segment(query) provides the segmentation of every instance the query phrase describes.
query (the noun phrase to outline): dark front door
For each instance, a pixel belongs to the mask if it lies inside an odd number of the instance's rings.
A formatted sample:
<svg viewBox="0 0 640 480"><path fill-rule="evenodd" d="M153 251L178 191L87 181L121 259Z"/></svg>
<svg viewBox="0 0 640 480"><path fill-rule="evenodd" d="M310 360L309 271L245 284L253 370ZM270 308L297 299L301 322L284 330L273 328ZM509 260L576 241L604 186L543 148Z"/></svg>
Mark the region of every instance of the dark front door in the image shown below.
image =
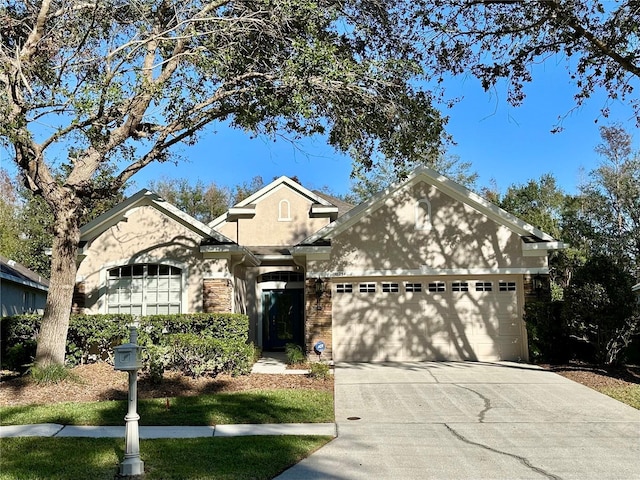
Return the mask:
<svg viewBox="0 0 640 480"><path fill-rule="evenodd" d="M288 343L302 344L303 334L303 289L292 289L290 290L273 290L263 291L262 295L263 315L263 348L266 350L281 349Z"/></svg>

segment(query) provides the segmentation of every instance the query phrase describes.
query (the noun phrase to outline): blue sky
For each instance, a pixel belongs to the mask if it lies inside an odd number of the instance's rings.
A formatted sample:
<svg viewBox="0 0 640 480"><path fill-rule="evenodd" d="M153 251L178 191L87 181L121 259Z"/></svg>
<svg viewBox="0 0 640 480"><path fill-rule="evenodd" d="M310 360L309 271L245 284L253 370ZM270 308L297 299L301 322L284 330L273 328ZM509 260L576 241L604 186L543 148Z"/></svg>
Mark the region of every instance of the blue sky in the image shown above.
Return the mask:
<svg viewBox="0 0 640 480"><path fill-rule="evenodd" d="M448 129L457 143L448 150L470 164L479 175L477 187L487 186L494 181L501 192L513 184L520 184L547 173L554 174L567 193L575 193L577 186L589 171L596 167L600 159L593 150L600 141L598 127L618 121L633 135L637 130L631 109L620 102L612 105L610 118L601 118L600 109L605 103L605 97L601 92L589 100L585 106L573 111L575 90L562 66L548 62L534 70L534 81L526 89L527 97L521 107L511 107L506 103L506 88L484 93L478 81L471 77L457 77L448 82L449 97L463 97L456 106L442 112L450 117ZM320 138L309 139L295 146L284 140L273 141L265 138L250 139L245 133L220 126L217 133L203 137L196 146L180 149L187 161L179 164L151 165L134 177L133 191L146 186L149 180L164 177L174 177L232 186L249 180L258 174L267 182L280 175L297 176L305 186L312 188L327 186L335 193L345 193L349 190L351 166L350 160L337 154ZM562 115L564 131L554 134L550 132L558 123ZM637 150L640 138L634 138L634 145Z"/></svg>
<svg viewBox="0 0 640 480"><path fill-rule="evenodd" d="M506 101L506 90L503 85L493 92L484 92L478 81L471 77L457 77L447 82L448 97L463 98L454 108L442 110L450 117L448 128L456 143L448 152L473 165L471 169L479 174L477 189L495 182L500 192L513 184L521 184L547 173L555 175L561 187L573 194L585 173L596 167L600 159L593 150L600 141L598 126L618 121L633 135L637 130L631 109L622 103L610 105L612 113L608 119L601 117L599 111L606 101L603 93L597 94L582 107L572 112L575 89L570 83L563 66L549 61L533 70L534 81L526 89L527 97L521 107L510 107ZM246 182L258 174L267 182L280 175L297 176L305 186L314 189L328 186L332 192L341 194L349 191L351 163L348 158L339 155L320 138L306 139L295 146L284 140L275 141L260 137L252 139L244 132L217 125L216 132L205 135L192 147L181 147L180 152L186 160L177 164L152 164L133 177L133 185L127 190L130 194L148 185L150 180L165 178L188 178L192 184L198 180L230 186ZM562 122L564 132L553 134L549 132L558 124L559 116L566 116ZM6 152L2 152L2 166L13 172ZM639 151L640 136L636 135L633 146Z"/></svg>

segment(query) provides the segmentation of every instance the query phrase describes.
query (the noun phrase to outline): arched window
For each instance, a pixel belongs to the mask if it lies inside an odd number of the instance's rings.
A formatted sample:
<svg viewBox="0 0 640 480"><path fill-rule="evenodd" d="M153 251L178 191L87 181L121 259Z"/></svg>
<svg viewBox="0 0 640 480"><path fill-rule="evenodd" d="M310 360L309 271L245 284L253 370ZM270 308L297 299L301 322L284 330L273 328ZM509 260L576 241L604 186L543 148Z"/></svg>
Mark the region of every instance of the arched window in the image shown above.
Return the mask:
<svg viewBox="0 0 640 480"><path fill-rule="evenodd" d="M121 266L109 269L107 273L107 312L111 314L120 313L124 314L141 315L168 314L181 313L182 285L182 269L173 266L158 264L136 264Z"/></svg>
<svg viewBox="0 0 640 480"><path fill-rule="evenodd" d="M279 201L279 206L278 210L279 212L278 221L291 221L290 203L288 200L284 199Z"/></svg>
<svg viewBox="0 0 640 480"><path fill-rule="evenodd" d="M426 199L421 199L416 203L415 208L415 229L418 230L427 231L431 229L431 206L430 202Z"/></svg>

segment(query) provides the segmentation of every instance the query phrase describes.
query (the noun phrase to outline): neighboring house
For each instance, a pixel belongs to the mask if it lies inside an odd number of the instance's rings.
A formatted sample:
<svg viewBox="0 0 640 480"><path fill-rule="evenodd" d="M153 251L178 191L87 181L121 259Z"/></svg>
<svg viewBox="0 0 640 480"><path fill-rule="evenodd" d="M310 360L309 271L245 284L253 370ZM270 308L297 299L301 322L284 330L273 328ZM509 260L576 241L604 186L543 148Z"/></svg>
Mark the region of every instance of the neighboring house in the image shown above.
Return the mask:
<svg viewBox="0 0 640 480"><path fill-rule="evenodd" d="M640 282L632 287L632 290L636 296L636 299L639 304L640 302Z"/></svg>
<svg viewBox="0 0 640 480"><path fill-rule="evenodd" d="M90 313L122 313L237 312L249 315L251 340L265 349L280 349L288 343L302 344L309 353L320 340L327 346L322 358L338 361L432 360L528 360L528 347L523 315L525 301L548 292L548 251L564 248L562 243L430 169L420 168L402 181L354 208L334 198L307 189L283 176L234 206L207 226L144 189L82 228L81 259L78 274L77 308Z"/></svg>
<svg viewBox="0 0 640 480"><path fill-rule="evenodd" d="M2 317L28 313L43 313L46 302L47 293L49 286L49 281L22 265L10 259L0 256L0 300L1 308L0 312Z"/></svg>

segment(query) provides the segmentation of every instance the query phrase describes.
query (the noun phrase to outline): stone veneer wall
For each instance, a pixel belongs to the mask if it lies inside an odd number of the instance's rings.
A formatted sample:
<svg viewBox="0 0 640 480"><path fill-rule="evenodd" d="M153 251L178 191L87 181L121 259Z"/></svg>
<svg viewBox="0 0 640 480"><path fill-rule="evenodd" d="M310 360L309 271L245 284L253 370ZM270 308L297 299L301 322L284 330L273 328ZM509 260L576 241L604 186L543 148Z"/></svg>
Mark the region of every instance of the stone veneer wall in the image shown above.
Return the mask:
<svg viewBox="0 0 640 480"><path fill-rule="evenodd" d="M203 313L228 313L232 311L232 297L233 291L230 279L204 279L203 284Z"/></svg>
<svg viewBox="0 0 640 480"><path fill-rule="evenodd" d="M305 309L306 313L305 320L305 350L310 361L318 360L318 356L314 353L314 345L320 340L325 343L326 349L322 354L320 360L328 360L332 359L332 315L331 282L327 279L323 279L324 283L324 291L318 302L315 290L315 278L308 278L305 282Z"/></svg>

